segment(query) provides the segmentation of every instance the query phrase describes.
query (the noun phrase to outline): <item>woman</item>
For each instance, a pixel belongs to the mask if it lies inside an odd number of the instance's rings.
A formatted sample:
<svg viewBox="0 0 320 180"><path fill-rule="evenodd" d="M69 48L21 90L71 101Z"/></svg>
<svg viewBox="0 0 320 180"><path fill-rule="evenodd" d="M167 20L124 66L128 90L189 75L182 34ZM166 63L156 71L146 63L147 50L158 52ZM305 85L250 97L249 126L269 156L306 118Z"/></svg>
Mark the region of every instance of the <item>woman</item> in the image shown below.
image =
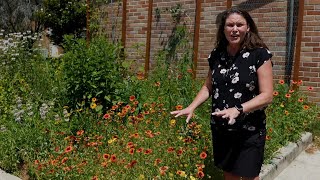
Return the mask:
<svg viewBox="0 0 320 180"><path fill-rule="evenodd" d="M255 23L250 15L246 12L235 8L231 8L222 13L221 20L218 29L216 41L216 46L208 58L210 69L205 83L191 104L186 109L170 112L177 117L183 115L187 115L187 122L189 121L196 107L197 107L212 96L212 108L211 125L215 165L224 171L224 179L229 180L238 179L258 180L263 160L266 131L266 116L264 110L267 105L272 102L273 94L273 81L271 57L273 57L260 37Z"/></svg>

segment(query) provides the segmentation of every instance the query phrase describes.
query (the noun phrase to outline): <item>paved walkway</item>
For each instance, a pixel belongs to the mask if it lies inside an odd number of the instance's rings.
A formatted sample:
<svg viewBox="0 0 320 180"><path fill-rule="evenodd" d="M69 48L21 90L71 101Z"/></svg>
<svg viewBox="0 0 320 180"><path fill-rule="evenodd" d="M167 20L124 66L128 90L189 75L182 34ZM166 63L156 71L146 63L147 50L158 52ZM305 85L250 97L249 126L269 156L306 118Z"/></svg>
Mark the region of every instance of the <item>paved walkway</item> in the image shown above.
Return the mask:
<svg viewBox="0 0 320 180"><path fill-rule="evenodd" d="M21 179L17 177L7 173L0 169L0 180L21 180Z"/></svg>
<svg viewBox="0 0 320 180"><path fill-rule="evenodd" d="M286 168L273 180L320 180L320 151L314 147L310 146L307 150L301 152L297 158Z"/></svg>

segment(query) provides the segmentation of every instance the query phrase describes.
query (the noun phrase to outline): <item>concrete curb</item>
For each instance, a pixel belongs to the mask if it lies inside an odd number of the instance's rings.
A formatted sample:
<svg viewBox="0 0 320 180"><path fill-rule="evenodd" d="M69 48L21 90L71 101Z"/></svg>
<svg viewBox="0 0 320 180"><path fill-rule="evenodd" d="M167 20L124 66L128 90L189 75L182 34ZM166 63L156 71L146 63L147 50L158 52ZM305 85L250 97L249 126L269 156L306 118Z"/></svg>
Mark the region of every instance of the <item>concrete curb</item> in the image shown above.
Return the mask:
<svg viewBox="0 0 320 180"><path fill-rule="evenodd" d="M280 149L278 155L272 159L270 164L264 164L261 171L259 176L261 180L272 180L278 176L298 155L304 150L306 149L308 145L312 143L312 134L308 132L307 132L305 133L304 133L299 141L295 143L290 143L286 146Z"/></svg>
<svg viewBox="0 0 320 180"><path fill-rule="evenodd" d="M21 179L17 177L7 173L4 171L0 169L0 180L21 180Z"/></svg>

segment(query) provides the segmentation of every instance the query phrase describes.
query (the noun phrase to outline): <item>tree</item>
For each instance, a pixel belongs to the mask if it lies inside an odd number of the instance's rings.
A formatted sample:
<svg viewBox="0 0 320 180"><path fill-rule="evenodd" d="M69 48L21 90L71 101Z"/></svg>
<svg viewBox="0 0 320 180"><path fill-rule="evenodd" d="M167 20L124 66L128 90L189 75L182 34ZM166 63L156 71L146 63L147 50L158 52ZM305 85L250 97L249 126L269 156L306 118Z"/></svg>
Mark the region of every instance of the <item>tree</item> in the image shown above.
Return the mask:
<svg viewBox="0 0 320 180"><path fill-rule="evenodd" d="M72 34L78 37L83 33L86 26L86 4L85 0L44 0L42 9L36 13L36 17L40 20L40 24L41 24L46 28L50 28L51 30L49 36L55 44L60 45L63 40L63 36L68 34Z"/></svg>
<svg viewBox="0 0 320 180"><path fill-rule="evenodd" d="M1 0L0 3L0 12L1 16L0 21L0 29L4 29L7 32L24 32L28 30L36 31L37 33L40 29L40 26L38 26L37 21L33 15L40 7L42 0Z"/></svg>

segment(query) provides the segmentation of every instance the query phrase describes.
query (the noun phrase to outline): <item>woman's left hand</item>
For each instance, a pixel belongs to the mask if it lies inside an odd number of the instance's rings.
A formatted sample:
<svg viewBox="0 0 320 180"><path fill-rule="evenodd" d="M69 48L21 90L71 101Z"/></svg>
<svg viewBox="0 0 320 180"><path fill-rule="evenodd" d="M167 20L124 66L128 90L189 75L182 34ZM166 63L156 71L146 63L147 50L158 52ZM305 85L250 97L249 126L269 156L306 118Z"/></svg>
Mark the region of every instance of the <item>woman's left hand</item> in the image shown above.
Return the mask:
<svg viewBox="0 0 320 180"><path fill-rule="evenodd" d="M224 119L228 120L228 124L231 125L233 125L235 123L236 119L239 115L240 113L237 109L233 107L234 108L223 109L225 110L215 112L211 114L213 115L224 118Z"/></svg>

